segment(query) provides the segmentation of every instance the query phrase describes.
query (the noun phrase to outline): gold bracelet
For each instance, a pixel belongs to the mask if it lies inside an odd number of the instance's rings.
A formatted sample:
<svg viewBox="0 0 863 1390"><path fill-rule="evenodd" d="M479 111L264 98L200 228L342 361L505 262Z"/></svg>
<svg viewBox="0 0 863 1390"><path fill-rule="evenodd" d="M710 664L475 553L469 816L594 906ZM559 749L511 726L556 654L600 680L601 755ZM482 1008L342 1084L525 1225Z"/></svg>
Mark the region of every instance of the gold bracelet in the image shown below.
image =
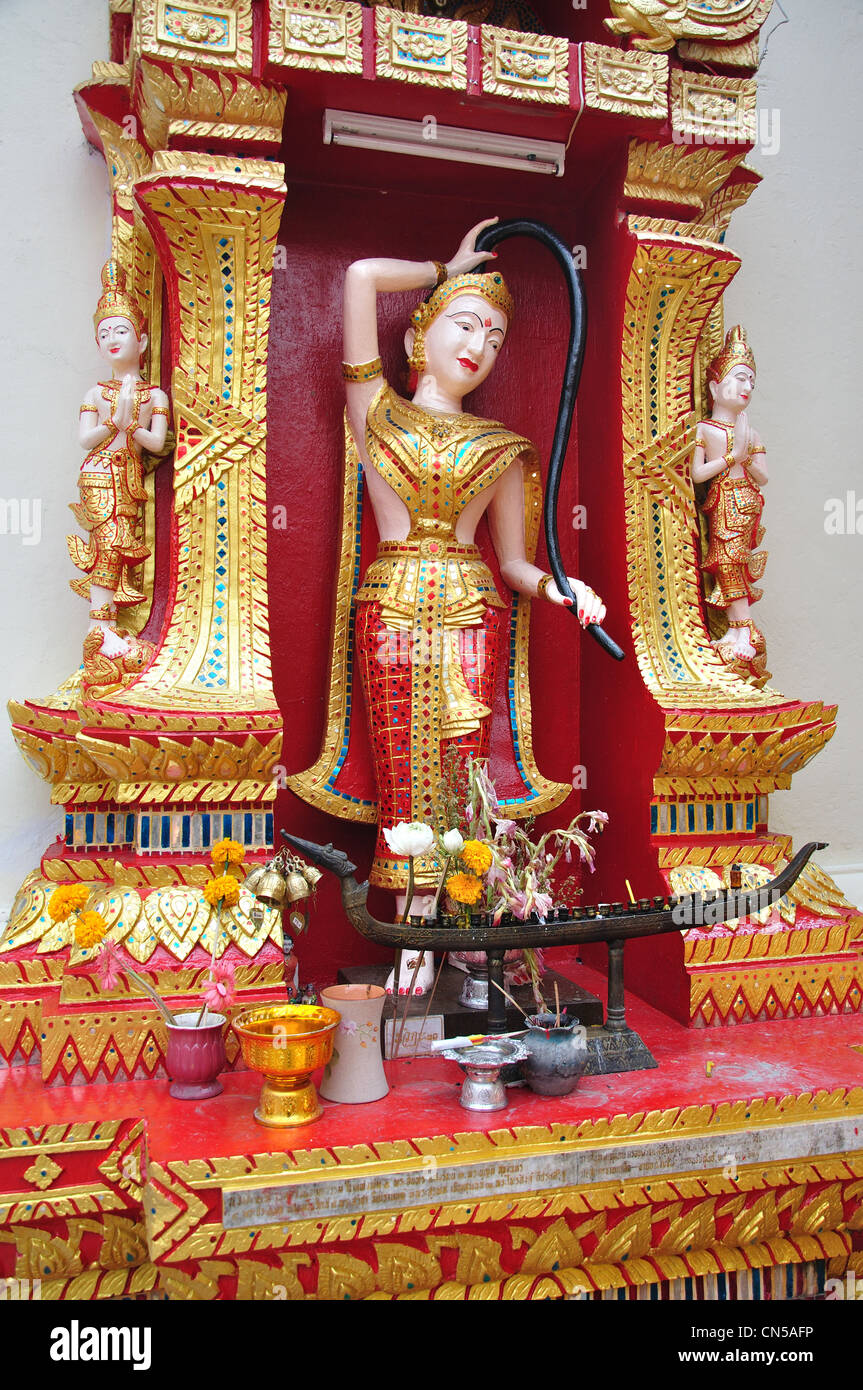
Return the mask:
<svg viewBox="0 0 863 1390"><path fill-rule="evenodd" d="M734 464L734 453L732 448L724 457L725 470L729 470Z"/></svg>
<svg viewBox="0 0 863 1390"><path fill-rule="evenodd" d="M552 574L548 573L542 576L537 585L537 597L548 598L547 590L549 585L553 582L553 578Z"/></svg>
<svg viewBox="0 0 863 1390"><path fill-rule="evenodd" d="M354 364L342 363L342 371L344 379L349 382L363 383L374 379L383 374L383 366L380 356L366 363L353 365Z"/></svg>
<svg viewBox="0 0 863 1390"><path fill-rule="evenodd" d="M758 454L766 454L766 449L764 445L760 445L750 447L750 456Z"/></svg>
<svg viewBox="0 0 863 1390"><path fill-rule="evenodd" d="M437 277L435 287L436 288L442 284L445 280L449 278L449 273L446 264L434 259L433 264L435 268Z"/></svg>
<svg viewBox="0 0 863 1390"><path fill-rule="evenodd" d="M94 412L98 414L98 407L92 404L83 403L79 408L79 414L86 411L89 412Z"/></svg>
<svg viewBox="0 0 863 1390"><path fill-rule="evenodd" d="M153 407L151 413L152 416L161 415L167 418L169 415L169 411L167 408L159 407Z"/></svg>

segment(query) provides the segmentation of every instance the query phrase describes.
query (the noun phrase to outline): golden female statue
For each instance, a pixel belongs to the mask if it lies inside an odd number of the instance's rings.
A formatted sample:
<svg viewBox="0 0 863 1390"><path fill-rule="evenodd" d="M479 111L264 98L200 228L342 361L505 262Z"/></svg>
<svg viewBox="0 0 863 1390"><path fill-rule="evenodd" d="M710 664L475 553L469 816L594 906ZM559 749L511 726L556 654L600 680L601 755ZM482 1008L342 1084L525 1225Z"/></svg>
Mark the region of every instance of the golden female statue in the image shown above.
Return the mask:
<svg viewBox="0 0 863 1390"><path fill-rule="evenodd" d="M755 583L764 573L767 555L756 550L765 533L760 521L764 503L761 488L768 482L765 449L756 431L749 425L747 408L757 381L755 360L741 326L729 330L724 347L708 368L708 383L713 405L712 418L699 423L691 472L695 483L711 482L703 508L708 518L709 548L702 567L711 578L707 601L726 612L729 631L716 642L717 652L730 664L740 664L763 683L767 679L764 637L751 619L751 607L763 594Z"/></svg>
<svg viewBox="0 0 863 1390"><path fill-rule="evenodd" d="M163 391L141 380L140 362L148 341L140 308L126 290L124 271L115 261L108 261L102 271L103 292L93 319L98 350L111 375L89 390L80 409L79 443L87 452L79 474L79 502L70 506L78 522L87 533L86 543L77 534L67 537L69 555L85 577L70 582L74 591L91 602L90 627L85 643L84 685L96 698L123 685L142 669L153 647L117 630L118 608L135 606L146 597L130 583L130 572L150 554L140 538L141 507L146 498L142 475L142 449L158 455L165 447L168 419L168 399Z"/></svg>
<svg viewBox="0 0 863 1390"><path fill-rule="evenodd" d="M288 781L296 792L314 804L348 818L378 821L378 835L371 882L403 894L408 883L408 862L391 849L384 833L399 822L424 822L444 831L439 803L443 749L454 744L466 756L488 757L491 743L491 709L510 598L502 599L474 537L485 513L502 578L516 594L508 640L521 659L510 666L510 704L519 793L506 803L506 816L527 817L561 804L572 787L544 780L533 764L526 662L529 599L540 596L555 604L571 603L533 562L541 507L538 460L529 439L462 411L463 397L489 377L505 341L514 308L501 274L475 272L492 253L476 251L476 237L496 218L472 228L449 263L366 259L350 266L345 283L344 372L347 385L348 470L359 461L379 534L377 555L356 592L355 648L363 679L378 797L375 807L339 790L346 725L332 720L318 764ZM431 291L411 316L404 343L417 379L412 401L401 398L384 379L378 348L377 294L412 289ZM415 912L424 912L441 872L432 855L417 858ZM581 624L601 623L606 609L598 595L571 577Z"/></svg>

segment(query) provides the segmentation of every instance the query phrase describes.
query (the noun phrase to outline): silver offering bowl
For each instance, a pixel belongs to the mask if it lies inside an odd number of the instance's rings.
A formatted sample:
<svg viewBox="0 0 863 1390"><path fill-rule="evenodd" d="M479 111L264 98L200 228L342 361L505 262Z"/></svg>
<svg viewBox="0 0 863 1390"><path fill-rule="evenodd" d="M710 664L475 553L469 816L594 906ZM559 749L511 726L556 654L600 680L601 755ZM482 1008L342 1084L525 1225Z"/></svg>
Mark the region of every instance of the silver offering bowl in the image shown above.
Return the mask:
<svg viewBox="0 0 863 1390"><path fill-rule="evenodd" d="M528 1055L528 1049L519 1041L502 1040L498 1042L487 1041L477 1045L455 1048L441 1053L446 1059L457 1061L465 1073L466 1078L462 1086L460 1101L461 1106L469 1110L486 1112L506 1109L507 1101L504 1085L500 1078L500 1072L506 1066L523 1061Z"/></svg>

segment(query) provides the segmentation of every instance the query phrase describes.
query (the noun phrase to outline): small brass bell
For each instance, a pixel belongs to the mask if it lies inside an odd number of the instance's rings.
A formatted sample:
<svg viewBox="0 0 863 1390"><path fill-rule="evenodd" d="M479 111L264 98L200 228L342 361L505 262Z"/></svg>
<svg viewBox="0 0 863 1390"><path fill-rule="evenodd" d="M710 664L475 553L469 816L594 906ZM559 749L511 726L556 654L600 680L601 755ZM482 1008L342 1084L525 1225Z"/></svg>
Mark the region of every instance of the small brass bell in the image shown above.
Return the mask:
<svg viewBox="0 0 863 1390"><path fill-rule="evenodd" d="M322 871L313 865L304 864L301 865L301 873L311 888L314 889L323 876Z"/></svg>
<svg viewBox="0 0 863 1390"><path fill-rule="evenodd" d="M264 871L254 890L256 898L266 907L280 910L286 901L288 886L282 873L276 868L268 865Z"/></svg>
<svg viewBox="0 0 863 1390"><path fill-rule="evenodd" d="M243 886L253 893L256 893L258 885L263 877L268 871L268 866L259 864L251 870L244 880Z"/></svg>
<svg viewBox="0 0 863 1390"><path fill-rule="evenodd" d="M295 902L310 896L311 888L304 874L298 870L292 870L288 875L286 885L287 902Z"/></svg>

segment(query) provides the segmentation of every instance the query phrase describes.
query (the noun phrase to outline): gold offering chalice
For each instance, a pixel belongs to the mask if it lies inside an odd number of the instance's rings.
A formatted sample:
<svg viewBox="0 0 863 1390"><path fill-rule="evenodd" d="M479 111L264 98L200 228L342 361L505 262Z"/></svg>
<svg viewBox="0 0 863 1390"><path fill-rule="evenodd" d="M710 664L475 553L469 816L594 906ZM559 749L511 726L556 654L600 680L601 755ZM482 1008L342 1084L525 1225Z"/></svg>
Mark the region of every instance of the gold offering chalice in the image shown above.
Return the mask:
<svg viewBox="0 0 863 1390"><path fill-rule="evenodd" d="M263 1074L264 1082L254 1117L261 1124L271 1127L292 1127L311 1123L323 1113L311 1076L316 1069L326 1065L332 1057L335 1031L342 1017L335 1010L315 1005L277 1004L247 1010L232 1021L239 1040L246 1066Z"/></svg>

